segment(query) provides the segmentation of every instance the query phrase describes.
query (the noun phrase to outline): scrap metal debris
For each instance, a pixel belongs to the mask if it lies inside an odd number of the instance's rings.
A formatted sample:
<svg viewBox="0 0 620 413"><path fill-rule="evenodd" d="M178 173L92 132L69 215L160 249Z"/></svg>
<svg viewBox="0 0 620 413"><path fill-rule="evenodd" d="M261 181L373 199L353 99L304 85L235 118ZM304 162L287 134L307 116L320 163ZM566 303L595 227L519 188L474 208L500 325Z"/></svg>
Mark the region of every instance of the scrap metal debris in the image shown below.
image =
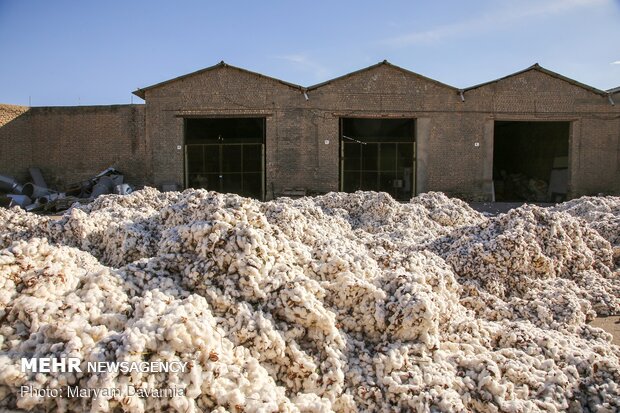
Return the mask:
<svg viewBox="0 0 620 413"><path fill-rule="evenodd" d="M72 185L63 192L49 188L40 169L36 167L32 167L28 169L32 181L22 184L13 177L5 175L0 175L0 192L7 193L6 197L10 200L8 207L18 206L28 211L46 211L53 212L65 210L76 202L87 203L104 194L116 194L125 195L133 192L133 187L128 184L124 183L124 175L113 167L109 167L92 178L88 180Z"/></svg>

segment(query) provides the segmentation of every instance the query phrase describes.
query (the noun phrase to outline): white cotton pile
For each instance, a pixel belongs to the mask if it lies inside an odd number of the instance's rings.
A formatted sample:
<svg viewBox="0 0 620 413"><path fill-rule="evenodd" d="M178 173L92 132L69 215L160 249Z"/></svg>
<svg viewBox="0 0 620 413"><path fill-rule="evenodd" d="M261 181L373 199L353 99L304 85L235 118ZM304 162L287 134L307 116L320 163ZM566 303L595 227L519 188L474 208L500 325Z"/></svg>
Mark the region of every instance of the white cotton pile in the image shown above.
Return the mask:
<svg viewBox="0 0 620 413"><path fill-rule="evenodd" d="M450 236L437 240L434 246L437 253L449 263L460 278L460 282L475 295L485 292L490 294L494 299L513 300L508 312L530 319L540 326L544 320L566 321L566 317L577 318L580 323L586 321L576 317L582 313L589 314L590 304L599 315L607 315L620 312L620 287L617 274L613 273L612 248L596 231L569 215L533 206L524 206L492 219L481 225L457 229ZM509 317L496 306L487 303L480 308L487 314L498 313L492 319Z"/></svg>
<svg viewBox="0 0 620 413"><path fill-rule="evenodd" d="M73 208L58 221L48 220L45 235L63 245L74 246L95 256L104 264L116 267L140 258L153 256L157 251L161 228L159 217L160 209L177 200L180 194L172 192L161 193L152 188L146 188L130 196L111 195L104 197L99 197L93 202L79 208Z"/></svg>
<svg viewBox="0 0 620 413"><path fill-rule="evenodd" d="M583 219L604 238L610 242L614 250L614 256L617 262L620 263L620 197L606 196L608 197L597 197L586 196L557 205L551 209L565 212L573 216L578 217Z"/></svg>
<svg viewBox="0 0 620 413"><path fill-rule="evenodd" d="M385 194L366 192L264 202L199 190L167 194L148 189L125 196L106 196L85 207L74 208L58 221L14 210L0 210L0 339L0 408L44 411L311 412L442 411L446 412L617 411L620 407L620 349L610 343L610 335L585 323L596 314L620 313L620 281L610 244L596 230L594 217L588 224L565 213L526 206L495 218L486 218L459 201L437 193L424 194L402 205ZM21 357L75 357L86 361L177 361L188 363L188 371L180 373L57 373L48 375L20 372ZM86 388L182 388L183 395L159 398L118 395L89 398L20 396L20 386L61 387L67 383Z"/></svg>
<svg viewBox="0 0 620 413"><path fill-rule="evenodd" d="M42 229L50 219L45 217L29 213L20 208L16 208L8 209L0 207L0 248L6 248L15 240L29 239L33 237L44 233Z"/></svg>

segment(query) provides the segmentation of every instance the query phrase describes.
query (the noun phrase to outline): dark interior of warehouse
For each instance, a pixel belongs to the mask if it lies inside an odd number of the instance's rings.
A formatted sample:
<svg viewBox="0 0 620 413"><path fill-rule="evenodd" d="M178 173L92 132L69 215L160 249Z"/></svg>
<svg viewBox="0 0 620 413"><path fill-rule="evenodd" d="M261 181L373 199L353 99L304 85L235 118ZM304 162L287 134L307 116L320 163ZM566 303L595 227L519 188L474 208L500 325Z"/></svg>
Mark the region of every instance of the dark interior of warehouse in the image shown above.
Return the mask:
<svg viewBox="0 0 620 413"><path fill-rule="evenodd" d="M202 188L225 193L228 192L260 199L264 196L264 160L265 118L185 118L185 144L186 158L185 172L186 186L192 188Z"/></svg>
<svg viewBox="0 0 620 413"><path fill-rule="evenodd" d="M568 155L570 122L546 121L529 122L525 121L496 121L494 132L493 176L496 201L517 202L523 201L536 202L557 202L565 200L568 187Z"/></svg>
<svg viewBox="0 0 620 413"><path fill-rule="evenodd" d="M348 192L359 190L381 191L390 193L396 200L409 200L415 193L415 119L341 118L341 190Z"/></svg>

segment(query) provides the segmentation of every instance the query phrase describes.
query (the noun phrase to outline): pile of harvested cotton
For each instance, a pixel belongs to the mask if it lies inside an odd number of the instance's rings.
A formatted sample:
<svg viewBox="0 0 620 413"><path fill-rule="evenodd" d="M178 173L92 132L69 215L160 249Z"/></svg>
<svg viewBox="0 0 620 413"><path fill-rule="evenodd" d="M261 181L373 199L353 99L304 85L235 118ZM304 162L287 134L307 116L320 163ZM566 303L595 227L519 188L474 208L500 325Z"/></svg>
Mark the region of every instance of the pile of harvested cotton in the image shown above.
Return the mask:
<svg viewBox="0 0 620 413"><path fill-rule="evenodd" d="M526 206L494 218L486 218L459 201L437 193L424 194L402 205L385 194L366 192L264 202L199 190L168 194L147 189L124 196L105 196L88 205L71 209L59 221L14 210L0 210L0 359L0 407L60 411L296 412L407 411L617 411L620 407L620 349L610 343L610 335L586 323L597 314L620 314L620 280L607 234L599 232L594 214L588 223L565 213ZM92 361L178 362L187 367L183 372L62 372L43 374L22 371L19 360L41 357L78 357L83 366ZM87 389L119 389L89 397L48 397L20 392L23 387L61 389L71 386ZM170 389L183 390L160 397L153 395ZM143 389L144 396L129 393L129 389Z"/></svg>
<svg viewBox="0 0 620 413"><path fill-rule="evenodd" d="M614 250L614 254L616 261L620 260L620 197L606 196L608 197L583 197L560 204L552 208L554 210L567 212L569 214L583 219L604 238L610 242Z"/></svg>
<svg viewBox="0 0 620 413"><path fill-rule="evenodd" d="M595 231L567 214L550 211L534 206L524 206L492 219L483 225L463 228L436 242L436 251L450 264L464 286L474 286L474 294L483 291L502 299L529 297L521 305L530 305L539 294L549 295L536 308L546 307L549 315L567 311L567 304L561 305L556 301L565 302L568 298L575 304L581 300L580 310L592 303L596 312L602 315L620 312L620 290L614 275L611 246ZM494 307L484 306L492 312Z"/></svg>

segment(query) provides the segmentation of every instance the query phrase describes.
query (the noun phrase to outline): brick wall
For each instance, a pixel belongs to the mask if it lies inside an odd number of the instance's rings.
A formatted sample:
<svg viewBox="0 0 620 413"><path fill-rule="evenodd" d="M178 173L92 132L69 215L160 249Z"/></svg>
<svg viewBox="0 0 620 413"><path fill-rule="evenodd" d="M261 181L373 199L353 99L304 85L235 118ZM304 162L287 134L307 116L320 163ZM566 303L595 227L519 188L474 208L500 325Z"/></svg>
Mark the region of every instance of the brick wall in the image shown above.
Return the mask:
<svg viewBox="0 0 620 413"><path fill-rule="evenodd" d="M183 117L257 116L266 118L266 195L268 199L290 188L304 188L309 192L325 192L339 189L339 118L344 117L403 117L416 119L417 192L436 190L470 199L490 199L492 186L494 121L499 120L543 121L548 120L569 121L571 125L569 143L570 195L620 192L620 94L613 95L617 105L611 105L607 97L538 69L533 69L463 92L464 102L457 89L388 64L380 64L326 83L305 89L227 65L221 65L144 90L146 105L62 108L27 108L12 106L0 106L1 172L23 177L29 164L42 167L47 177L68 182L86 178L113 163L136 182L160 185L167 183L184 184Z"/></svg>
<svg viewBox="0 0 620 413"><path fill-rule="evenodd" d="M456 113L461 107L461 102L456 89L390 65L379 65L367 70L361 71L315 88L311 88L307 95L317 114L323 120L319 127L320 142L330 139L329 149L323 148L324 163L322 167L322 173L327 179L326 189L337 190L339 185L339 126L339 118L344 117L400 117L416 119L417 162L416 185L418 192L432 190L463 192L470 189L472 185L472 174L467 171L471 164L461 151L462 141L461 125L463 120Z"/></svg>
<svg viewBox="0 0 620 413"><path fill-rule="evenodd" d="M404 117L417 119L417 192L435 190L472 199L490 199L492 186L493 130L495 120L567 120L571 122L570 155L571 176L570 191L573 196L601 192L619 192L620 173L618 107L610 105L607 98L542 71L534 69L465 92L463 102L457 89L388 64L381 64L308 89L306 101L302 90L230 66L223 66L146 90L147 137L153 156L153 177L157 185L168 181L183 185L183 153L175 148L183 143L182 117L187 115L226 116L258 115L267 117L266 165L267 199L287 188L301 187L311 192L325 192L339 189L339 118L344 117Z"/></svg>
<svg viewBox="0 0 620 413"><path fill-rule="evenodd" d="M183 145L183 116L229 116L254 115L267 117L266 160L267 199L289 188L304 188L310 192L325 192L339 189L339 117L372 116L417 117L456 106L460 103L455 89L387 65L380 66L307 91L307 100L302 90L284 85L277 81L226 66L175 81L146 91L147 138L153 154L153 174L156 185L168 182L183 184L183 152L175 148ZM430 136L421 138L441 141L446 127L440 119L430 130Z"/></svg>
<svg viewBox="0 0 620 413"><path fill-rule="evenodd" d="M321 185L317 180L316 152L308 151L312 144L308 135L309 121L301 89L286 85L276 80L260 76L228 66L221 66L212 70L178 80L146 91L146 132L148 149L152 155L151 169L154 182L157 186L167 183L173 183L182 187L184 183L183 146L183 118L191 116L216 117L254 116L266 118L266 197L271 198L274 192L279 193L285 188L299 186L315 188Z"/></svg>
<svg viewBox="0 0 620 413"><path fill-rule="evenodd" d="M24 175L26 156L32 152L32 146L29 137L29 132L30 126L28 113L29 107L0 104L0 174L13 176L19 179Z"/></svg>
<svg viewBox="0 0 620 413"><path fill-rule="evenodd" d="M620 105L611 105L607 97L553 76L539 70L530 70L475 89L465 92L464 115L481 117L477 123L485 122L487 138L480 148L482 164L492 165L493 125L494 120L543 121L569 121L571 125L569 141L569 196L575 197L600 193L620 193ZM492 178L492 171L488 170L481 177L483 185L480 190L484 193Z"/></svg>
<svg viewBox="0 0 620 413"><path fill-rule="evenodd" d="M13 176L21 181L29 180L27 167L36 166L41 168L48 185L59 188L91 177L109 166L113 166L125 173L127 182L136 185L142 185L150 181L146 170L146 151L144 133L144 105L117 105L113 106L50 107L23 108L20 116L7 117L11 107L5 106L0 107L2 123L0 129L0 173Z"/></svg>

